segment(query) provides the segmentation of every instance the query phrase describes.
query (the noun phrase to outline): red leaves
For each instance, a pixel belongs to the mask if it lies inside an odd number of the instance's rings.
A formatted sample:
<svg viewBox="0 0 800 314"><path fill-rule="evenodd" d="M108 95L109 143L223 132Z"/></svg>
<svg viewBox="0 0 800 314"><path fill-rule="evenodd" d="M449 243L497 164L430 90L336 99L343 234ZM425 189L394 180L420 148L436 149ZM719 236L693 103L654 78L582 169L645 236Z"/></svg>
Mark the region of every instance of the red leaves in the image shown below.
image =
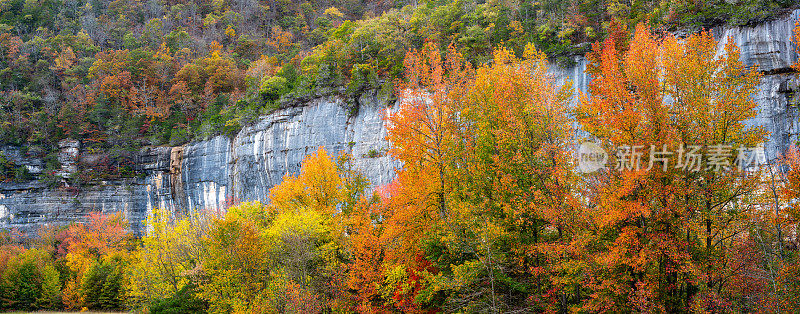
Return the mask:
<svg viewBox="0 0 800 314"><path fill-rule="evenodd" d="M127 249L127 241L130 236L127 230L127 226L120 213L112 214L90 213L86 224L75 224L70 226L68 230L65 238L58 251L63 254L70 253L80 254L87 257L92 257L96 258Z"/></svg>
<svg viewBox="0 0 800 314"><path fill-rule="evenodd" d="M597 208L591 218L598 229L592 239L601 247L586 247L597 263L586 278L595 292L587 303L589 310L614 310L635 307L665 311L685 311L692 307L709 310L726 308L731 296L717 293L728 288L724 279L737 270L724 267L732 261L726 254L736 234L744 232L745 209L729 210L745 201L743 195L753 193L758 176L734 171L713 171L705 168L693 173L677 169L638 171L611 169L596 176L603 176L587 191ZM663 39L656 39L646 27L638 26L630 44L619 45L613 36L591 54L595 79L591 82L592 100L584 98L577 109L579 122L611 152L622 145L664 146L733 144L737 147L748 147L764 140L762 129L744 127L744 121L755 115L753 98L758 74L744 68L739 60L737 48L729 43L724 56L716 57L716 43L709 32L692 35L681 41L667 34Z"/></svg>

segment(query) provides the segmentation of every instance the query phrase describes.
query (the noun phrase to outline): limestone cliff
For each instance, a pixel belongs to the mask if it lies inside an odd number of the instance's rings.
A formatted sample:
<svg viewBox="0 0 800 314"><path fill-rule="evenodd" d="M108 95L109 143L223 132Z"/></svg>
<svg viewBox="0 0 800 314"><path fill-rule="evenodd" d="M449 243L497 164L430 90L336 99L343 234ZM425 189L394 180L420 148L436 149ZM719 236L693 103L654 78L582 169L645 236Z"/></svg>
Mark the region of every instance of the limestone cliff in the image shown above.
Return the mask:
<svg viewBox="0 0 800 314"><path fill-rule="evenodd" d="M389 111L396 109L397 104L378 97L375 91L361 95L356 108L344 98L336 96L319 97L301 106L290 106L263 117L257 124L244 128L232 139L222 136L177 147L149 147L141 150L135 157L135 170L144 176L124 180L95 182L77 189L65 187L53 188L41 182L13 183L0 183L0 228L17 228L24 232L32 232L41 225L60 224L82 220L90 212L123 212L130 222L132 230L139 234L142 230L142 221L153 208L166 208L174 212L204 210L220 210L233 201L266 201L269 189L280 183L285 174L297 172L304 157L322 147L334 156L342 152L352 154L354 165L365 173L375 187L392 181L395 163L386 153L388 149L384 116ZM62 168L58 175L69 175L77 170L75 161L81 158L80 144L74 141L63 141L59 158ZM16 148L10 147L3 150L6 156L16 156L15 163L34 169L42 169L43 160L25 160Z"/></svg>
<svg viewBox="0 0 800 314"><path fill-rule="evenodd" d="M84 219L89 212L123 212L132 224L132 229L139 234L142 230L142 221L150 210L157 207L178 211L217 210L234 201L266 200L270 188L280 183L285 174L298 172L303 157L322 146L334 155L345 151L353 156L355 166L369 178L374 187L392 181L397 162L388 157L384 116L387 110L397 110L397 104L378 97L375 92L366 92L354 105L337 96L321 96L299 105L285 108L263 117L254 125L245 127L231 139L221 136L179 147L153 147L142 149L135 157L135 168L142 176L125 180L94 182L79 189L53 188L43 182L0 183L0 228L17 228L27 233L44 224L63 224ZM721 41L733 40L741 49L741 55L745 64L757 67L764 75L755 98L759 104L759 114L750 124L764 126L770 133L767 149L768 157L773 158L797 139L797 92L800 82L789 66L799 60L790 40L795 21L800 17L800 9L786 17L751 27L719 28L712 30ZM558 82L571 81L576 92L586 92L590 78L584 74L586 59L577 56L572 67L553 67L551 73ZM80 150L80 142L63 142L59 156L62 165L61 174L74 173L74 161L88 155ZM5 147L0 150L17 164L26 166L32 174L41 173L44 162L40 160L26 160L15 147Z"/></svg>

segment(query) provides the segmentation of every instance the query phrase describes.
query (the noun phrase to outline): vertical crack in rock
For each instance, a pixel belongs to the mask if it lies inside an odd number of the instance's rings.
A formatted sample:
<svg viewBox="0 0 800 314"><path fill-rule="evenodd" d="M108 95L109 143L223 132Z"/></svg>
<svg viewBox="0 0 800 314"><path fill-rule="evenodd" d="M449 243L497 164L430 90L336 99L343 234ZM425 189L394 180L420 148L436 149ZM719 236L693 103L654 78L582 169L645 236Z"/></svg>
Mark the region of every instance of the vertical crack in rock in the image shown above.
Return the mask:
<svg viewBox="0 0 800 314"><path fill-rule="evenodd" d="M170 154L169 165L169 177L171 189L171 197L175 205L176 209L186 208L184 200L186 199L186 194L184 190L184 186L181 175L182 173L183 158L184 146L179 146L177 147L173 147Z"/></svg>

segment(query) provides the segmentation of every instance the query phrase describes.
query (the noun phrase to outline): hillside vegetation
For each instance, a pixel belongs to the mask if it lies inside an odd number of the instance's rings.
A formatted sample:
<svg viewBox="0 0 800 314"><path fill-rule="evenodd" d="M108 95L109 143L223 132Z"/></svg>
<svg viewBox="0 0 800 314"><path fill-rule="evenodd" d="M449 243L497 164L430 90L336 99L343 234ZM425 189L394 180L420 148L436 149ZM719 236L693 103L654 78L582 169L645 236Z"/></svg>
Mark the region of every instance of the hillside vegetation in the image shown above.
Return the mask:
<svg viewBox="0 0 800 314"><path fill-rule="evenodd" d="M366 89L379 89L385 94L393 94L393 84L403 71L402 63L405 52L432 41L442 49L452 43L474 65L490 61L492 48L503 46L518 54L530 42L554 59L588 51L589 43L605 39L611 20L631 26L641 22L659 30L698 29L715 25L756 23L780 14L794 2L789 0L695 1L672 0L600 1L595 0L491 1L368 1L350 0L272 1L238 0L191 1L138 0L96 1L70 0L1 0L0 11L0 143L22 146L30 156L54 159L55 143L64 138L80 139L87 151L107 154L107 167L94 166L103 172L84 176L88 178L131 176L129 152L143 145L177 145L219 134L229 135L290 99L333 93L353 98ZM25 175L15 176L12 169L9 179L25 179Z"/></svg>
<svg viewBox="0 0 800 314"><path fill-rule="evenodd" d="M132 238L121 215L91 214L88 222L42 229L37 237L0 232L0 309L129 309L153 313L376 313L659 312L663 313L754 312L782 313L800 311L800 242L797 231L800 224L800 153L794 148L778 159L759 165L758 148L767 135L762 127L749 127L746 122L758 113L753 96L762 74L741 64L738 46L728 42L723 55L716 57L717 42L708 31L688 36L656 35L642 23L631 37L624 24L613 23L609 37L588 53L591 97L573 106L572 88L555 84L548 74L547 56L529 43L518 58L512 49L494 49L491 62L476 66L453 44L443 52L431 41L405 56L399 110L388 117L389 154L402 163L393 182L372 191L347 154L333 158L323 148L305 157L299 174L288 174L269 193L269 203L233 203L229 208L185 213L155 209L147 215L147 234L141 239ZM587 171L573 149L586 139L608 154L606 167ZM576 138L576 127L586 131L588 138Z"/></svg>
<svg viewBox="0 0 800 314"><path fill-rule="evenodd" d="M739 48L731 42L720 45L711 33L702 30L679 37L669 30L697 30L711 25L756 23L780 14L791 3L778 1L662 1L412 2L147 2L0 1L0 81L2 85L0 139L3 144L21 146L28 155L47 157L46 177L59 168L52 151L60 138L80 139L89 153L106 155L105 166L79 172L73 181L135 176L126 162L131 150L143 145L176 145L218 134L229 134L294 99L332 93L351 98L370 88L397 98L399 110L387 114L388 154L399 162L394 182L373 189L346 154L331 156L322 148L305 157L299 173L289 174L269 192L268 203L246 202L202 211L151 209L142 239L133 237L122 214L90 213L86 220L65 226L43 226L37 235L0 230L0 310L128 310L151 313L550 313L639 312L680 313L800 313L800 152L793 147L773 161L758 154L768 135L764 127L747 124L759 112L754 96L763 74L741 63ZM569 83L558 85L548 73L550 61L585 52L591 97L576 99ZM33 179L25 169L2 157L0 171L4 181ZM592 154L574 154L591 140ZM585 167L603 154L604 167ZM793 36L800 48L800 25Z"/></svg>

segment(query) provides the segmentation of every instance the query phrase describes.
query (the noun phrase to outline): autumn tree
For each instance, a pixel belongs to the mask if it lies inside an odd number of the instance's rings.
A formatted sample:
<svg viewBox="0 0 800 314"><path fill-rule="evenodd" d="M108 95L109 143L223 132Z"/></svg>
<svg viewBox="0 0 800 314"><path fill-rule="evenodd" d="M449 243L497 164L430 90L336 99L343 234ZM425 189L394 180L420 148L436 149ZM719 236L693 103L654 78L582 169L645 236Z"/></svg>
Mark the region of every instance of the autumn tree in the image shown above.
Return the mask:
<svg viewBox="0 0 800 314"><path fill-rule="evenodd" d="M274 264L269 254L269 244L262 235L257 220L249 219L245 217L262 213L265 207L257 204L245 204L229 209L225 216L212 219L207 235L201 240L205 249L202 261L202 271L199 275L201 279L198 296L209 302L209 310L213 312L267 312L276 310L273 291L270 286Z"/></svg>
<svg viewBox="0 0 800 314"><path fill-rule="evenodd" d="M304 295L316 297L305 297L309 304L328 304L330 308L344 307L343 303L348 268L346 264L350 257L348 234L355 233L350 216L358 214L369 182L353 168L351 158L346 155L341 155L335 160L329 156L325 150L321 148L305 158L298 176L286 175L282 183L270 190L270 200L275 213L274 219L266 231L271 243L276 243L272 251L278 256L277 261L284 275L283 282L300 296ZM285 300L291 304L298 303L292 300Z"/></svg>
<svg viewBox="0 0 800 314"><path fill-rule="evenodd" d="M346 283L350 253L348 235L356 231L350 217L357 209L368 182L352 168L347 155L334 160L321 147L317 152L306 157L298 175L287 174L282 183L270 190L270 205L263 205L258 202L239 204L228 209L224 216L213 219L207 233L203 238L204 256L200 257L202 268L197 270L198 296L209 302L211 311L257 312L287 311L292 312L317 312L327 310L345 310L349 308L350 299L346 292Z"/></svg>
<svg viewBox="0 0 800 314"><path fill-rule="evenodd" d="M470 123L462 147L454 153L463 164L453 170L460 179L454 194L458 195L453 223L453 239L444 242L452 254L474 256L453 269L453 278L463 285L453 300L475 308L488 307L501 311L539 309L564 302L576 285L563 279L560 273L574 271L568 267L567 246L581 235L584 225L580 218L580 206L574 199L572 192L575 181L572 152L575 130L568 114L573 92L570 83L559 86L548 75L548 61L543 53L528 44L521 59L506 49L495 49L493 65L480 67L469 93L468 104L461 114ZM469 300L478 290L485 294L484 300ZM471 277L472 283L459 277L471 273ZM563 304L555 309L565 310Z"/></svg>
<svg viewBox="0 0 800 314"><path fill-rule="evenodd" d="M157 208L150 212L146 220L147 230L141 241L141 246L132 252L132 260L130 266L126 269L127 273L126 293L130 305L138 308L164 300L168 300L184 290L188 290L191 297L194 292L192 288L194 279L191 275L199 268L206 253L201 240L208 228L209 224L208 217L200 213L193 214L183 217L173 217L169 211ZM187 302L186 298L179 301Z"/></svg>
<svg viewBox="0 0 800 314"><path fill-rule="evenodd" d="M203 97L212 97L220 93L229 93L238 90L243 90L243 71L238 68L234 60L222 50L222 46L215 42L211 44L211 51L209 56L197 59L192 62L185 65L175 74L174 82L177 84L183 82L192 94L199 99Z"/></svg>
<svg viewBox="0 0 800 314"><path fill-rule="evenodd" d="M745 126L745 120L756 116L754 94L759 74L743 65L739 58L739 49L730 41L725 46L725 54L717 57L717 44L711 33L703 32L681 40L669 35L657 40L645 26L639 25L632 40L620 50L613 37L596 46L589 56L592 66L591 99L584 97L576 110L581 125L611 156L607 169L586 177L586 201L590 205L589 238L585 243L587 267L583 283L590 293L581 305L589 311L652 310L672 312L692 309L714 311L729 309L730 296L725 294L730 278L737 270L728 258L736 240L745 230L745 213L752 209L744 200L756 188L758 176L741 170L737 163L745 161L739 151L765 141L762 128Z"/></svg>
<svg viewBox="0 0 800 314"><path fill-rule="evenodd" d="M451 46L444 58L434 43L427 43L422 49L409 52L404 62L406 69L406 80L397 86L396 92L400 101L400 109L389 116L387 138L392 144L389 154L404 164L403 169L398 169L394 191L383 214L387 217L383 227L383 236L386 240L386 271L392 270L396 275L389 275L395 283L390 285L397 294L389 300L401 311L420 311L429 300L416 305L414 298L422 288L423 279L414 272L426 269L431 263L425 259L424 248L419 245L445 228L452 215L451 191L458 181L453 170L457 162L452 153L461 143L461 130L465 124L458 118L463 104L462 97L468 90L473 71L471 65Z"/></svg>
<svg viewBox="0 0 800 314"><path fill-rule="evenodd" d="M400 88L401 109L391 116L389 139L395 145L391 152L403 163L385 213L387 218L383 225L387 251L387 281L397 275L410 281L403 284L418 287L411 296L419 306L429 302L444 303L446 309L454 311L485 309L496 311L521 310L553 302L560 296L548 282L546 254L574 238L581 225L575 218L576 203L569 194L574 181L570 149L574 132L567 116L572 91L569 85L556 86L547 75L547 59L531 46L526 48L523 59L516 58L509 50L497 49L491 66L482 66L474 73L452 47L444 59L430 43L421 53L410 52L407 58L407 83ZM531 301L549 297L555 298L541 303ZM398 307L405 306L402 299L394 301Z"/></svg>
<svg viewBox="0 0 800 314"><path fill-rule="evenodd" d="M383 232L383 225L380 219L383 205L389 202L385 199L370 203L362 203L350 216L348 233L350 234L348 244L351 259L347 265L348 271L346 282L347 288L353 291L352 296L355 310L359 312L376 312L387 308L382 296L382 291L381 287L384 281L384 272L385 240L382 236Z"/></svg>
<svg viewBox="0 0 800 314"><path fill-rule="evenodd" d="M105 258L126 253L129 246L130 235L127 230L127 223L119 213L111 214L94 213L89 215L87 223L71 225L67 231L67 235L61 244L58 253L63 255L70 272L69 276L65 281L62 296L64 304L67 308L75 309L84 306L87 294L93 294L95 289L103 289L102 284L106 283L101 279L99 285L85 285L84 283L92 272ZM116 294L124 294L123 291L117 291Z"/></svg>
<svg viewBox="0 0 800 314"><path fill-rule="evenodd" d="M389 214L397 219L397 224L406 224L404 228L417 229L415 233L397 243L399 251L408 252L415 251L413 243L425 234L426 229L433 229L439 219L448 215L448 193L456 179L450 173L455 161L451 159L450 153L460 143L459 132L460 123L457 116L461 109L460 96L467 92L472 71L471 66L451 47L444 59L434 43L427 43L422 50L409 52L405 60L407 72L405 82L398 85L397 92L400 103L400 110L390 114L387 139L392 143L390 154L406 165L398 171L398 188L404 191L394 191L399 194L403 194L408 198L397 198L397 207L390 210L397 212ZM404 254L407 259L412 257Z"/></svg>
<svg viewBox="0 0 800 314"><path fill-rule="evenodd" d="M0 275L0 290L3 296L0 300L0 307L7 309L22 309L55 308L59 307L61 283L59 273L56 269L51 256L46 251L37 249L30 249L10 258L4 266Z"/></svg>

